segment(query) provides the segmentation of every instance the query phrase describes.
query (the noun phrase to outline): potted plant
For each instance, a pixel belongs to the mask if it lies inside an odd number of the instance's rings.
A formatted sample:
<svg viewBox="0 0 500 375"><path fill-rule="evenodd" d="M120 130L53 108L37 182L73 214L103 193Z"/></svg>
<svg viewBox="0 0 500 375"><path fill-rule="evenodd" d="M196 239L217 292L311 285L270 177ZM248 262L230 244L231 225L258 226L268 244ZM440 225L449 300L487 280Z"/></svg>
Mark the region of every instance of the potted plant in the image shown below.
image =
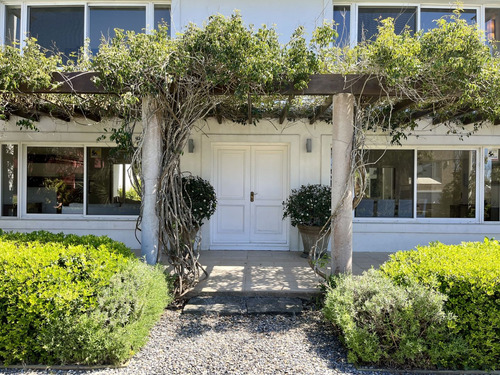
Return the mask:
<svg viewBox="0 0 500 375"><path fill-rule="evenodd" d="M331 213L331 190L330 186L317 184L311 184L307 185L303 185L298 189L293 189L287 200L283 202L284 213L283 218L289 217L292 225L297 227L302 238L304 249L303 257L308 257L310 249L314 246L318 239L322 228L329 220ZM318 245L321 249L326 249L329 239L327 234Z"/></svg>
<svg viewBox="0 0 500 375"><path fill-rule="evenodd" d="M198 176L187 175L189 176L182 176L183 196L189 208L190 208L193 219L193 226L197 228L197 230L203 225L203 221L210 218L215 213L217 201L215 190L209 181L205 180Z"/></svg>

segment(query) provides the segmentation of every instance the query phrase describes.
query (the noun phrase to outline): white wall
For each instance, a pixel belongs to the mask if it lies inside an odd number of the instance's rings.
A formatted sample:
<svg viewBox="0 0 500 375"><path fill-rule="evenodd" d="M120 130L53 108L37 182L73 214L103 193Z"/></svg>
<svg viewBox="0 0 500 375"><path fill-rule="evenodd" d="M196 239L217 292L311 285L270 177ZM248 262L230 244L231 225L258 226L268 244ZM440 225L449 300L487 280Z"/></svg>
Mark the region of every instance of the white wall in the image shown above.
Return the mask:
<svg viewBox="0 0 500 375"><path fill-rule="evenodd" d="M258 29L263 23L269 26L276 24L278 32L281 36L281 41L286 42L295 29L299 26L304 26L309 34L327 18L331 20L333 16L333 9L330 0L310 0L306 1L296 0L256 0L250 1L236 0L192 0L186 1L172 0L172 28L174 32L183 31L184 27L192 22L200 26L205 22L210 15L221 14L228 16L239 10L246 24L253 24Z"/></svg>

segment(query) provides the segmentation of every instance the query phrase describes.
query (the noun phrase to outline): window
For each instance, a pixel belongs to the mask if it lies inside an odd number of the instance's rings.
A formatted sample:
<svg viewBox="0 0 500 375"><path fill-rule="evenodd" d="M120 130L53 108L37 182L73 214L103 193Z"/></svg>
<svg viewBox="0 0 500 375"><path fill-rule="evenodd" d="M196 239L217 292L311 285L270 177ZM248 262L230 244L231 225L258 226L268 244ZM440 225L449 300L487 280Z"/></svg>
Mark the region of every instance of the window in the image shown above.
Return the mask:
<svg viewBox="0 0 500 375"><path fill-rule="evenodd" d="M350 10L350 6L334 6L334 22L336 23L337 31L339 35L336 41L337 46L343 47L350 45L350 14L351 14Z"/></svg>
<svg viewBox="0 0 500 375"><path fill-rule="evenodd" d="M83 45L84 37L84 7L29 7L29 35L36 38L41 46L49 50L53 50L61 52L67 57L72 53L78 52Z"/></svg>
<svg viewBox="0 0 500 375"><path fill-rule="evenodd" d="M92 215L138 215L140 212L141 198L132 185L130 174L130 158L123 154L112 148L98 147L89 147L87 150L87 176L88 180L87 195L87 214Z"/></svg>
<svg viewBox="0 0 500 375"><path fill-rule="evenodd" d="M380 24L380 20L388 18L394 18L395 32L398 34L402 33L405 27L409 27L413 33L416 29L416 15L417 9L412 7L408 8L392 7L359 7L358 12L358 42L372 39L378 32L378 27Z"/></svg>
<svg viewBox="0 0 500 375"><path fill-rule="evenodd" d="M500 173L499 148L486 148L484 151L484 221L500 221Z"/></svg>
<svg viewBox="0 0 500 375"><path fill-rule="evenodd" d="M436 21L444 17L450 17L453 13L453 9L447 8L422 8L420 20L421 24L421 29L425 31L432 29L437 27ZM477 17L476 10L472 9L464 9L461 14L461 18L466 20L469 25L477 23Z"/></svg>
<svg viewBox="0 0 500 375"><path fill-rule="evenodd" d="M115 36L114 30L116 28L139 33L144 31L146 24L146 14L145 7L91 7L89 11L90 13L90 47L93 52L97 52L102 37L111 38Z"/></svg>
<svg viewBox="0 0 500 375"><path fill-rule="evenodd" d="M366 175L367 186L364 197L356 209L355 214L356 217L388 217L413 218L413 187L414 165L414 150L369 150L366 162L367 177Z"/></svg>
<svg viewBox="0 0 500 375"><path fill-rule="evenodd" d="M500 47L499 40L500 42L500 8L486 8L485 13L485 25L484 30L485 28L487 38L491 41L496 41L497 48Z"/></svg>
<svg viewBox="0 0 500 375"><path fill-rule="evenodd" d="M1 216L17 216L18 199L17 195L18 185L18 145L7 145L5 144L1 146L1 197L2 205Z"/></svg>
<svg viewBox="0 0 500 375"><path fill-rule="evenodd" d="M427 151L417 151L417 216L428 218L475 218L476 184L475 170L476 162L476 152L465 150L461 151L453 150Z"/></svg>
<svg viewBox="0 0 500 375"><path fill-rule="evenodd" d="M161 6L155 5L154 10L154 27L156 28L161 24L166 23L168 26L168 30L170 36L170 29L171 21L170 8L165 6Z"/></svg>
<svg viewBox="0 0 500 375"><path fill-rule="evenodd" d="M20 34L21 26L20 24L21 12L20 8L7 6L6 8L5 25L5 44L12 46L20 41Z"/></svg>
<svg viewBox="0 0 500 375"><path fill-rule="evenodd" d="M27 156L26 209L27 213L61 214L62 213L83 214L83 148L75 147L27 147ZM71 211L66 207L72 207Z"/></svg>

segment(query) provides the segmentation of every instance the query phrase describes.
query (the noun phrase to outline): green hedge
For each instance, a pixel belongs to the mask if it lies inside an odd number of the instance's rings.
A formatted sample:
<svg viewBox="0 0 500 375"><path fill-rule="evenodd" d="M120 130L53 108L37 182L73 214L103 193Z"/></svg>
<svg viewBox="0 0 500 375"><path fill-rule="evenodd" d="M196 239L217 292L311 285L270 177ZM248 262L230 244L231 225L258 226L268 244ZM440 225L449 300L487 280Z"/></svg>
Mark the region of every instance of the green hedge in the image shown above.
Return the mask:
<svg viewBox="0 0 500 375"><path fill-rule="evenodd" d="M498 369L500 362L500 245L498 241L485 239L484 242L463 243L459 245L446 245L437 242L424 247L418 247L416 251L399 252L391 256L390 260L381 267L383 273L400 285L407 285L415 282L445 294L447 298L445 305L446 311L453 313L457 318L452 328L454 333L464 338L467 344L467 350L457 363L443 363L444 367L456 365L466 368Z"/></svg>
<svg viewBox="0 0 500 375"><path fill-rule="evenodd" d="M29 234L2 233L0 239L0 360L6 363L32 363L55 364L73 363L84 364L114 364L122 362L131 356L146 341L149 330L158 319L164 309L171 300L169 286L161 269L144 264L131 255L131 251L122 244L105 237L64 235L45 232L38 232Z"/></svg>
<svg viewBox="0 0 500 375"><path fill-rule="evenodd" d="M360 276L345 275L333 280L336 287L328 289L323 310L326 319L332 322L337 329L348 350L348 361L358 364L407 368L434 368L442 358L454 358L462 349L460 341L449 335L448 323L453 322L453 316L444 312L443 306L446 296L414 283L401 288L377 271L371 270Z"/></svg>

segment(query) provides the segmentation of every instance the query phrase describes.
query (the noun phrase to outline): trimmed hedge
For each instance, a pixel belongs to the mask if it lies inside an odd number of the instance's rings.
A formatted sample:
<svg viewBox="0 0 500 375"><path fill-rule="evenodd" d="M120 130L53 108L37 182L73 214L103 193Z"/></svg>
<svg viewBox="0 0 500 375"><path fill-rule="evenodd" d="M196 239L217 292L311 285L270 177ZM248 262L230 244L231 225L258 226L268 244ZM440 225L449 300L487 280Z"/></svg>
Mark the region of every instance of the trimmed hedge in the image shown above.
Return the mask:
<svg viewBox="0 0 500 375"><path fill-rule="evenodd" d="M116 364L128 359L146 341L149 330L172 299L167 281L161 269L148 266L133 256L130 250L122 244L106 237L63 235L40 231L35 233L0 233L0 358L4 363L83 364Z"/></svg>
<svg viewBox="0 0 500 375"><path fill-rule="evenodd" d="M446 311L453 313L457 318L452 327L455 334L464 338L467 344L467 349L463 356L455 363L442 363L441 365L449 367L458 366L463 368L498 369L500 362L500 245L498 241L486 239L482 242L471 242L458 245L445 245L438 242L419 247L414 251L399 252L391 256L390 260L381 267L382 272L398 284L403 286L417 283L445 294L447 298L445 305Z"/></svg>
<svg viewBox="0 0 500 375"><path fill-rule="evenodd" d="M379 272L372 269L361 276L343 275L333 280L336 287L328 289L323 311L326 319L332 322L337 329L348 350L348 360L357 364L366 364L391 367L434 368L441 358L454 358L462 349L460 340L456 341L449 335L448 324L453 322L453 315L445 313L443 307L446 297L440 293L428 289L417 284L410 284L405 287L398 286Z"/></svg>

